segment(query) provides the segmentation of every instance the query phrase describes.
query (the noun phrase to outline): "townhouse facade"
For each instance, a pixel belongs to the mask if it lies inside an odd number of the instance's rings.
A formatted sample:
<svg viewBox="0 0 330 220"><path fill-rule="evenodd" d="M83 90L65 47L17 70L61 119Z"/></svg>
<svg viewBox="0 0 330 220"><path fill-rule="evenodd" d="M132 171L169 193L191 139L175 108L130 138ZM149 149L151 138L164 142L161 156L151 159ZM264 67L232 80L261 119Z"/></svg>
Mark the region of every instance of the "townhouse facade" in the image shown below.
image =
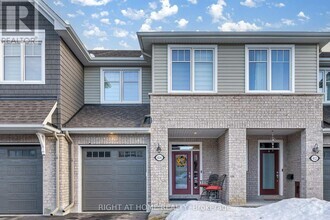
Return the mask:
<svg viewBox="0 0 330 220"><path fill-rule="evenodd" d="M330 41L330 34L317 32L163 32L137 33L141 49L134 51L87 51L71 26L67 24L42 1L38 0L23 5L34 11L38 19L33 35L28 31L2 33L7 38L37 39L31 43L2 41L0 47L0 152L1 173L0 186L0 214L29 214L62 215L69 213L101 211L147 211L171 205L172 201L198 199L201 193L200 182L207 180L210 174L227 174L222 197L223 202L232 205L243 205L249 202L267 199L304 198L313 197L330 200L330 138L328 100L328 74L330 70L329 54L320 50ZM12 8L24 3L16 2Z"/></svg>

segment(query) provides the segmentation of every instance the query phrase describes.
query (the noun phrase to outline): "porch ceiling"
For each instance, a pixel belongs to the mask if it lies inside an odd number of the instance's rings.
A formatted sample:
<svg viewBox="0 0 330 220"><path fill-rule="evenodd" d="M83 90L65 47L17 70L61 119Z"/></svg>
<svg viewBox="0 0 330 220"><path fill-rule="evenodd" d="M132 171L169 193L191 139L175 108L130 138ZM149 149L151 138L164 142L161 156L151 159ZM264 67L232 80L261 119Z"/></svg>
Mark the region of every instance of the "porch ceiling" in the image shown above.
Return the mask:
<svg viewBox="0 0 330 220"><path fill-rule="evenodd" d="M247 129L247 135L271 135L273 130L273 134L279 136L285 135L289 135L293 134L302 130L303 129Z"/></svg>
<svg viewBox="0 0 330 220"><path fill-rule="evenodd" d="M168 137L171 138L217 138L223 134L227 130L225 129L220 129L222 128L216 129L195 129L189 128L185 129L179 128L173 128L168 130Z"/></svg>

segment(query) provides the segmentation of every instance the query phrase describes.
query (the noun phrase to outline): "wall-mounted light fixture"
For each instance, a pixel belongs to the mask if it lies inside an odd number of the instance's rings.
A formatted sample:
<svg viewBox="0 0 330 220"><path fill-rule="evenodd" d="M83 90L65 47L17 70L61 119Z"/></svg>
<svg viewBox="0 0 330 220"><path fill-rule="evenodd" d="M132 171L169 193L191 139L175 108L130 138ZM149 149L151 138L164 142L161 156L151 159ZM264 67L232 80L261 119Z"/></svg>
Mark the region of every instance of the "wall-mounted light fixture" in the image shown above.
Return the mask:
<svg viewBox="0 0 330 220"><path fill-rule="evenodd" d="M159 155L161 153L162 149L161 150L161 146L158 142L158 146L156 150L158 153Z"/></svg>
<svg viewBox="0 0 330 220"><path fill-rule="evenodd" d="M318 152L319 154L319 147L317 143L316 143L313 148L312 151L317 154Z"/></svg>

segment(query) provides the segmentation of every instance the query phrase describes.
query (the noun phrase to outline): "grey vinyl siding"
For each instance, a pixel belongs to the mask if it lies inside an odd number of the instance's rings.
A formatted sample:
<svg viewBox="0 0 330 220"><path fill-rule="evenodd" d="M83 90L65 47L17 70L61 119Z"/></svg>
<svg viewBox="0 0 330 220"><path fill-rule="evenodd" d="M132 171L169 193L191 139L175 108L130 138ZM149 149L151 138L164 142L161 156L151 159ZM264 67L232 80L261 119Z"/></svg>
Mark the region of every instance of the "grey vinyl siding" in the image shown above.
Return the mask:
<svg viewBox="0 0 330 220"><path fill-rule="evenodd" d="M167 93L168 91L168 61L167 54L168 52L167 45L154 45L152 54L153 56L153 78L153 83L154 93Z"/></svg>
<svg viewBox="0 0 330 220"><path fill-rule="evenodd" d="M295 62L295 92L300 93L316 93L317 91L317 64L318 66L317 59L318 54L317 49L317 45L302 45L298 44L295 48L295 53L296 57Z"/></svg>
<svg viewBox="0 0 330 220"><path fill-rule="evenodd" d="M101 67L85 67L84 72L84 96L85 104L100 104L101 102L101 85L100 72ZM142 103L148 103L150 102L149 97L149 93L151 93L152 89L151 68L149 67L143 67L142 70Z"/></svg>
<svg viewBox="0 0 330 220"><path fill-rule="evenodd" d="M59 108L60 110L61 124L65 123L83 106L84 102L84 79L83 75L84 73L82 64L80 62L63 41L61 41L61 63L60 67L61 77L60 102Z"/></svg>
<svg viewBox="0 0 330 220"><path fill-rule="evenodd" d="M218 48L218 93L245 93L245 45L219 45Z"/></svg>
<svg viewBox="0 0 330 220"><path fill-rule="evenodd" d="M218 82L217 82L219 94L230 94L245 93L245 44L239 44L231 45L229 44L218 45ZM295 93L313 93L317 92L317 46L316 44L295 44ZM168 93L168 82L167 77L168 73L167 68L167 45L154 45L153 54L153 61L154 93Z"/></svg>
<svg viewBox="0 0 330 220"><path fill-rule="evenodd" d="M39 20L38 21L38 29L45 30L45 65L45 84L24 84L0 84L0 97L13 97L17 98L36 97L51 97L57 99L59 94L60 78L60 38L56 32L55 33L54 26L40 13L38 13Z"/></svg>

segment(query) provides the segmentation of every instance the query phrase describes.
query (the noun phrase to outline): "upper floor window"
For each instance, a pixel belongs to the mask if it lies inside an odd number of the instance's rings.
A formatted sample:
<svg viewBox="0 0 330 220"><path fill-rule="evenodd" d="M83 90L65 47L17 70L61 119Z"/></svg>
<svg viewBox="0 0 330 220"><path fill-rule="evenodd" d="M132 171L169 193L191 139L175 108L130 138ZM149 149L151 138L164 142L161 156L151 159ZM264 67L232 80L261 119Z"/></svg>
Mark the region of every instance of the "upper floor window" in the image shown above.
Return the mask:
<svg viewBox="0 0 330 220"><path fill-rule="evenodd" d="M101 96L102 103L141 103L141 88L141 68L129 68L121 69L105 68L101 70L101 87L102 91Z"/></svg>
<svg viewBox="0 0 330 220"><path fill-rule="evenodd" d="M254 45L252 46L246 46L246 92L294 92L294 46L272 46Z"/></svg>
<svg viewBox="0 0 330 220"><path fill-rule="evenodd" d="M195 46L191 47L187 46L169 46L169 53L169 92L216 92L216 46Z"/></svg>
<svg viewBox="0 0 330 220"><path fill-rule="evenodd" d="M319 75L318 80L319 78L318 87L318 92L320 93L324 93L324 102L330 102L330 69L321 69L319 73Z"/></svg>
<svg viewBox="0 0 330 220"><path fill-rule="evenodd" d="M11 42L3 41L0 45L0 64L1 68L0 75L0 84L45 84L45 63L44 42L41 40L35 41L26 39L24 42Z"/></svg>

